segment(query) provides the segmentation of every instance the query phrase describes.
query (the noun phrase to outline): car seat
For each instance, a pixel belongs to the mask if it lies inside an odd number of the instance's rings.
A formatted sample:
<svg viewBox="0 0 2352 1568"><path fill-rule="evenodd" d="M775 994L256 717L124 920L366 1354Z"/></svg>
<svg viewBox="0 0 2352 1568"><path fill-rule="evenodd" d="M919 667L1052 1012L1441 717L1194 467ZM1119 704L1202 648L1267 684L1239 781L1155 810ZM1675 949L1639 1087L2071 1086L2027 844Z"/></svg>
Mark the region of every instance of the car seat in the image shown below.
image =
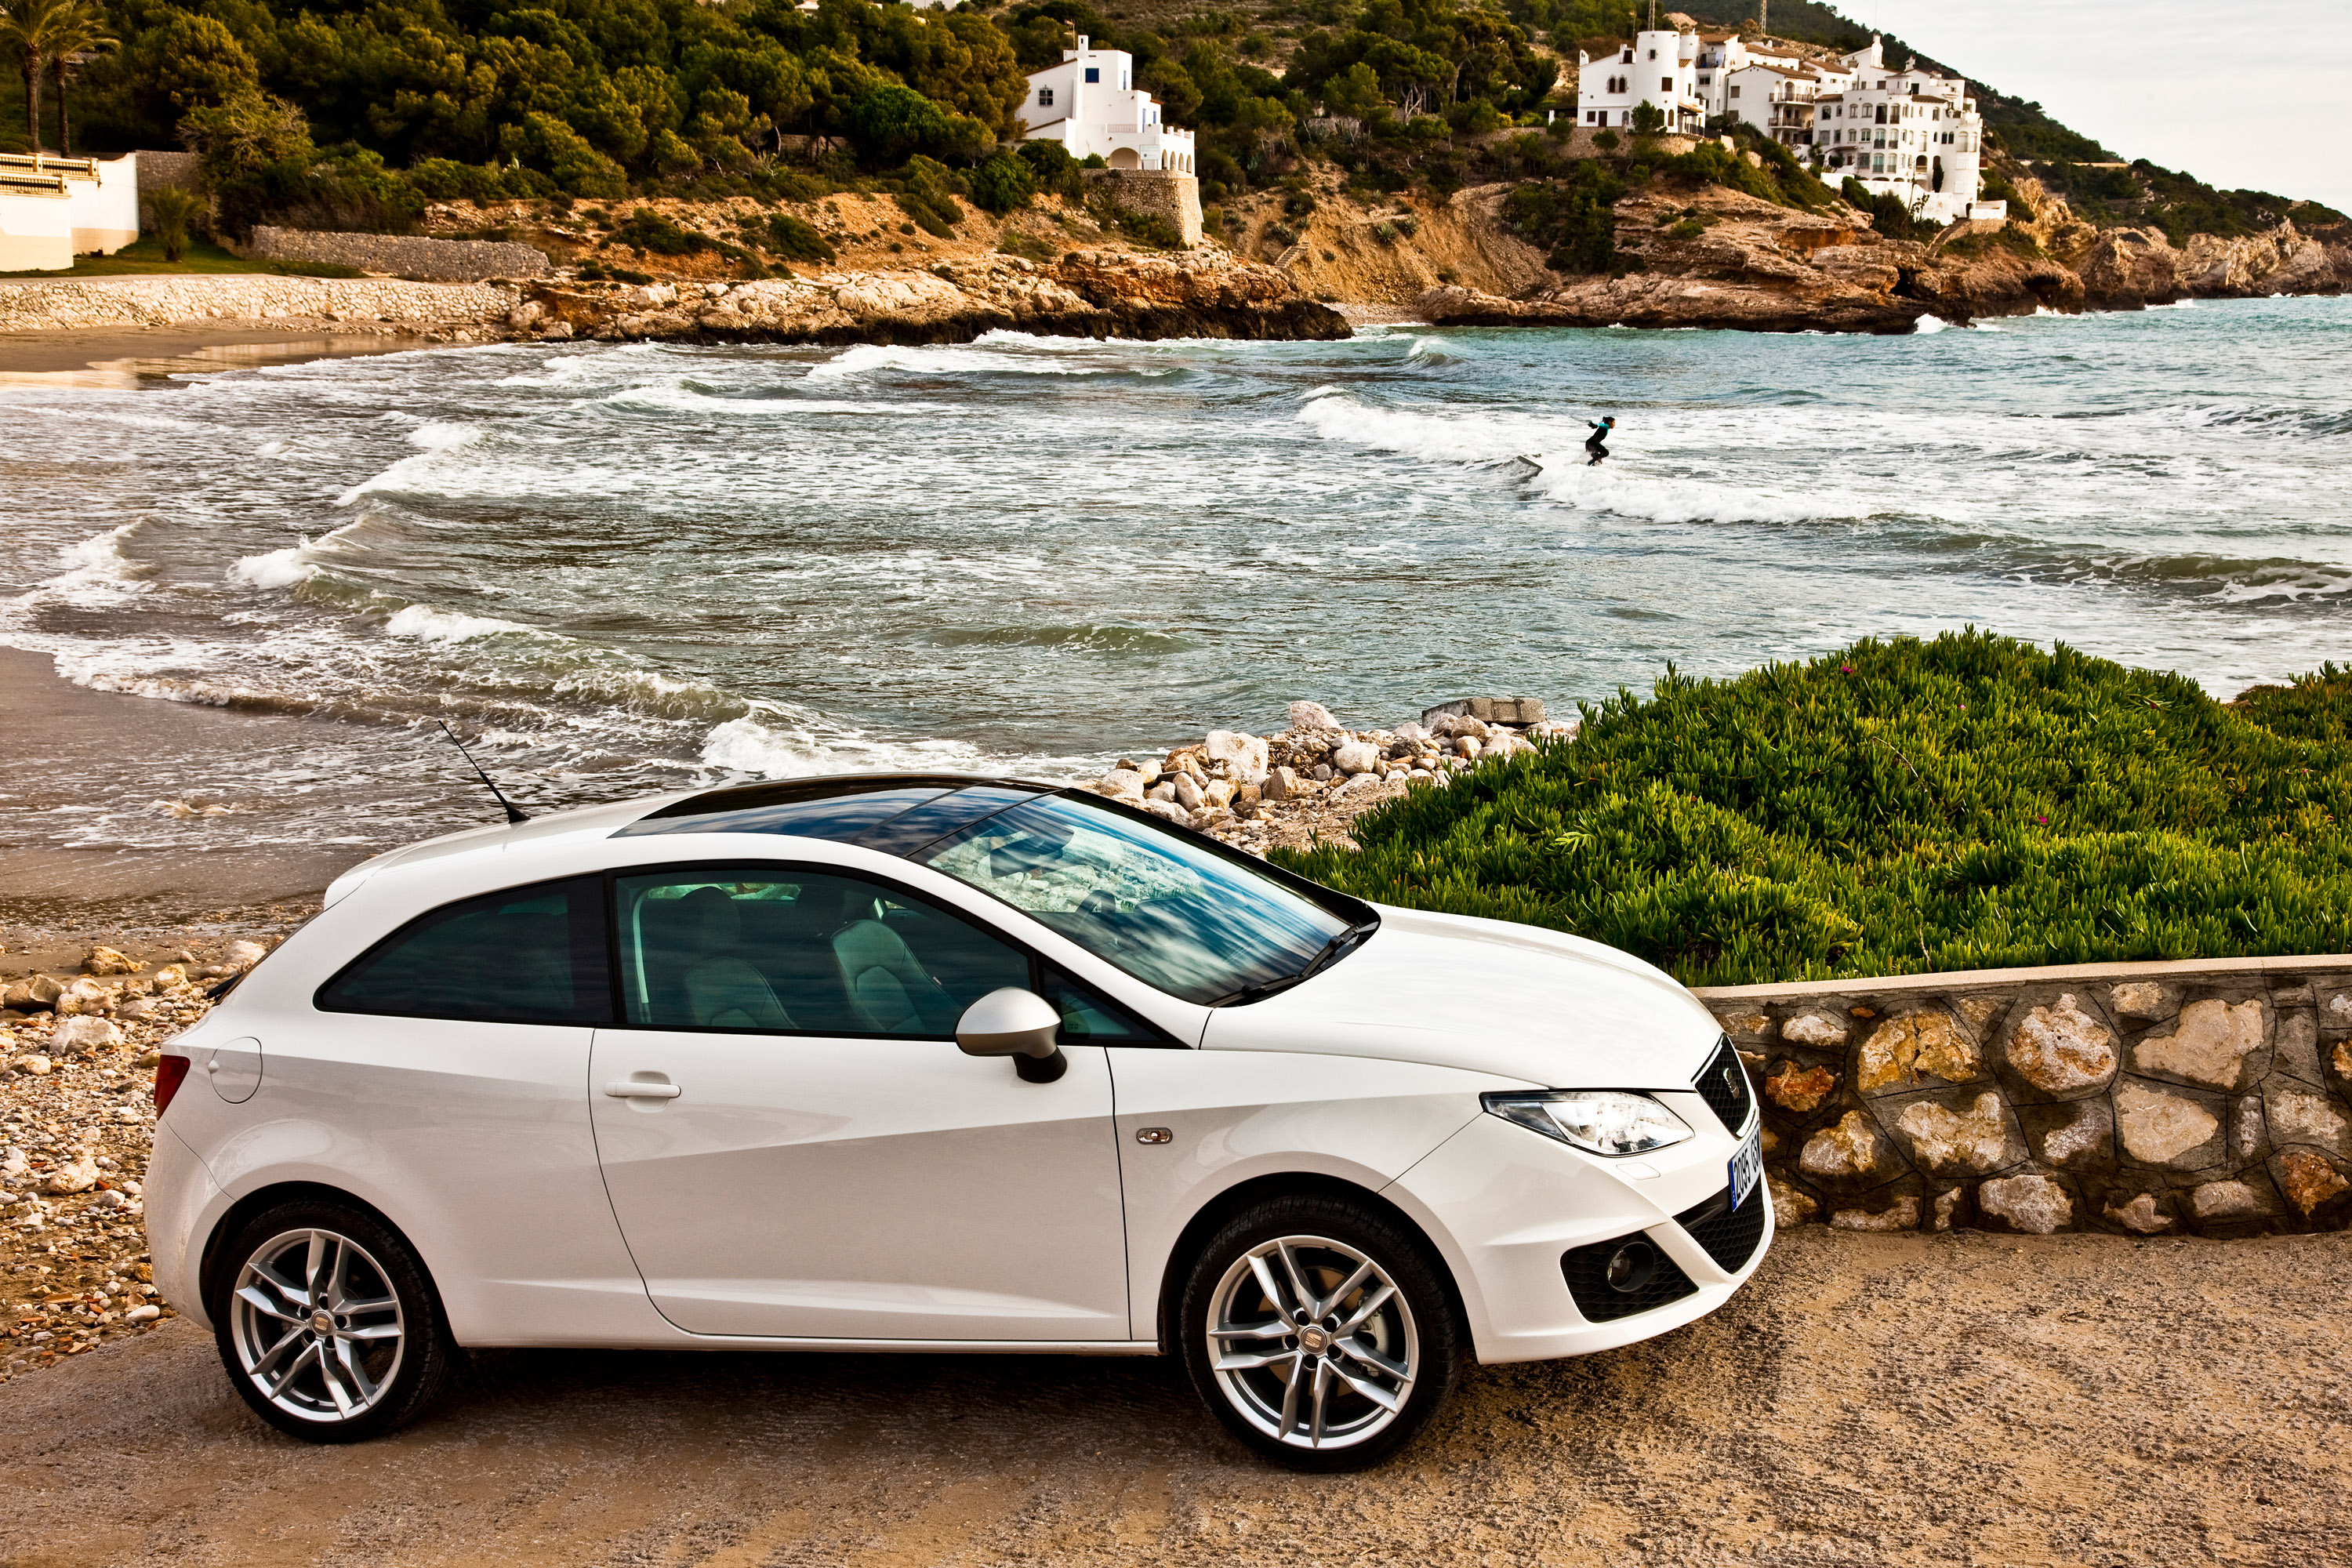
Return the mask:
<svg viewBox="0 0 2352 1568"><path fill-rule="evenodd" d="M877 920L866 919L845 925L832 939L833 951L852 1010L865 1029L882 1034L914 1035L942 1033L952 1005L899 935Z"/></svg>
<svg viewBox="0 0 2352 1568"><path fill-rule="evenodd" d="M785 1029L797 1026L761 972L734 952L740 939L740 919L734 900L720 888L698 888L677 902L677 913L668 924L668 956L677 963L687 1024L699 1027Z"/></svg>

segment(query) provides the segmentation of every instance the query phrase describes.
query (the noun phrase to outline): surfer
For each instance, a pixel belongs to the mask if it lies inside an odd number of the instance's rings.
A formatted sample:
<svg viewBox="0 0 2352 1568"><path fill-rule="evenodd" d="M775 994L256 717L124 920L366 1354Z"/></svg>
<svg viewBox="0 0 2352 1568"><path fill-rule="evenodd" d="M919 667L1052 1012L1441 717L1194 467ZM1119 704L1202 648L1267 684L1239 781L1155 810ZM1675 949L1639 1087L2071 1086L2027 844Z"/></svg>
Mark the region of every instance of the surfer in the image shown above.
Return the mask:
<svg viewBox="0 0 2352 1568"><path fill-rule="evenodd" d="M1599 422L1587 421L1592 432L1583 444L1590 456L1588 466L1598 466L1609 454L1605 442L1612 432L1615 422L1613 416L1605 416Z"/></svg>

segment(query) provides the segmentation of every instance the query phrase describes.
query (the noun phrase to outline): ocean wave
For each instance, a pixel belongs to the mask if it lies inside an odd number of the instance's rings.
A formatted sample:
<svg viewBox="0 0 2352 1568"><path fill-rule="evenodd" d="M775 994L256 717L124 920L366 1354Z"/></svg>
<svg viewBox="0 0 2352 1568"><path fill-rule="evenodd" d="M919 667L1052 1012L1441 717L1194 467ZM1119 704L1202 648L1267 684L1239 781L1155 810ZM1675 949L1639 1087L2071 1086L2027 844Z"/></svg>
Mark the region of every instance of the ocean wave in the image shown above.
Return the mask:
<svg viewBox="0 0 2352 1568"><path fill-rule="evenodd" d="M1077 355L1057 347L1041 352L1033 341L1019 343L1024 353L998 352L974 344L919 346L858 345L811 368L805 379L814 382L860 378L888 373L927 375L1005 374L1069 376L1111 374L1173 374L1170 369L1150 369L1118 363L1078 363ZM1066 340L1098 357L1105 346L1093 340Z"/></svg>
<svg viewBox="0 0 2352 1568"><path fill-rule="evenodd" d="M1083 651L1160 653L1176 651L1191 646L1186 638L1150 628L1119 625L1081 625L1072 626L974 627L943 627L932 633L929 640L938 647L992 647L1066 648Z"/></svg>
<svg viewBox="0 0 2352 1568"><path fill-rule="evenodd" d="M542 635L538 629L510 621L439 609L414 603L392 614L383 626L385 635L432 642L464 642L491 637L517 634L530 636Z"/></svg>
<svg viewBox="0 0 2352 1568"><path fill-rule="evenodd" d="M671 380L642 384L614 392L597 401L604 405L667 412L715 413L760 417L820 416L922 416L937 418L942 411L931 405L904 401L894 403L812 399L783 395L730 395L681 376Z"/></svg>
<svg viewBox="0 0 2352 1568"><path fill-rule="evenodd" d="M1913 335L1927 335L1949 330L1951 324L1932 313L1920 315L1914 322Z"/></svg>
<svg viewBox="0 0 2352 1568"><path fill-rule="evenodd" d="M1099 763L1076 757L994 756L968 742L940 739L887 740L814 714L794 713L775 703L754 702L749 713L712 728L700 748L703 766L715 772L772 779L792 778L849 772L955 772L1016 774L1056 783L1098 772Z"/></svg>
<svg viewBox="0 0 2352 1568"><path fill-rule="evenodd" d="M481 426L455 421L428 421L405 433L408 443L423 449L420 453L397 460L375 475L341 493L335 505L350 505L369 494L404 489L411 480L428 471L445 454L473 445L486 434Z"/></svg>

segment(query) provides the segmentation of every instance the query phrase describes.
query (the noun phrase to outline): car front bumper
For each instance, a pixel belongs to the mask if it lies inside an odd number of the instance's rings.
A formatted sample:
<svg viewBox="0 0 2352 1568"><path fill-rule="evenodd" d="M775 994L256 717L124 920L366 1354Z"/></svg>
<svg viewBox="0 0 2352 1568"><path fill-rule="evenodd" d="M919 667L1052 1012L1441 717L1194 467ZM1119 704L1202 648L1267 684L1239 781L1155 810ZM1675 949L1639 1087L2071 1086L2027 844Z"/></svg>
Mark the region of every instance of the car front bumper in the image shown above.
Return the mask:
<svg viewBox="0 0 2352 1568"><path fill-rule="evenodd" d="M1415 1217L1445 1254L1465 1302L1478 1361L1493 1363L1580 1355L1632 1343L1688 1323L1719 1307L1753 1274L1770 1247L1774 1228L1768 1189L1760 1181L1745 1203L1762 1205L1763 1225L1748 1254L1727 1269L1675 1216L1699 1209L1727 1190L1728 1163L1739 1141L1722 1131L1695 1094L1659 1096L1700 1131L1683 1144L1629 1161L1592 1157L1493 1115L1481 1116L1411 1169L1382 1194ZM1643 1235L1691 1282L1690 1292L1629 1315L1597 1321L1580 1310L1562 1267L1573 1248Z"/></svg>

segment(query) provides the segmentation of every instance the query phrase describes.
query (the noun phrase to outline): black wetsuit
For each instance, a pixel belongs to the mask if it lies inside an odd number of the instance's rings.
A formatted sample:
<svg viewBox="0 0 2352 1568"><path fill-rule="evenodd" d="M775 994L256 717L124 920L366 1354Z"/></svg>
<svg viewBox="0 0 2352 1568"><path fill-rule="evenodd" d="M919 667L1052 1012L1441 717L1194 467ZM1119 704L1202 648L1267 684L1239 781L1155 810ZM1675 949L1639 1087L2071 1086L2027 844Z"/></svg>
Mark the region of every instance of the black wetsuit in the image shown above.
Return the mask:
<svg viewBox="0 0 2352 1568"><path fill-rule="evenodd" d="M1585 448L1591 456L1588 466L1597 465L1609 455L1605 441L1614 427L1588 421L1593 433L1584 442Z"/></svg>

